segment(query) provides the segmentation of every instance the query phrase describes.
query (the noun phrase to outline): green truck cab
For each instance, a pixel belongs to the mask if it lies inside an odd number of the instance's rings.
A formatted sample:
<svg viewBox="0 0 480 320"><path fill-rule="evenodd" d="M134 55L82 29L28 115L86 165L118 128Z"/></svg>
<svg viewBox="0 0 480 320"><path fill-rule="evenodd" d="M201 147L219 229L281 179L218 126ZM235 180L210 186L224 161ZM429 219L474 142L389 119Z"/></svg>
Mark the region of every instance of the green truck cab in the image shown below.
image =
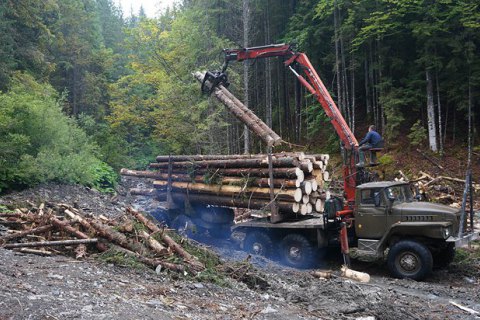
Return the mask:
<svg viewBox="0 0 480 320"><path fill-rule="evenodd" d="M368 182L357 187L353 221L355 234L356 250L359 255L370 255L382 259L386 253L388 267L392 275L400 278L423 279L431 272L433 266L445 266L452 261L455 253L455 248L478 238L478 233L472 233L465 235L459 235L459 229L461 217L460 209L456 209L445 205L416 201L407 182Z"/></svg>

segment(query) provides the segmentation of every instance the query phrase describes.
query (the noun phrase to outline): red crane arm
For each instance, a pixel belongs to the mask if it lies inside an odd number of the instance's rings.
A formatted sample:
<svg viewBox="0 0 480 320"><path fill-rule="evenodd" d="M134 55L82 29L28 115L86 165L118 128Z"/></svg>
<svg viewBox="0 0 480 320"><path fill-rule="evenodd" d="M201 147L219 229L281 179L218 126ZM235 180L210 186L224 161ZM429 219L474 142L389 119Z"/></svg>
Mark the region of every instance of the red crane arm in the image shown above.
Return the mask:
<svg viewBox="0 0 480 320"><path fill-rule="evenodd" d="M357 173L355 165L356 160L355 156L358 150L358 142L319 76L306 55L303 53L297 53L293 50L291 45L285 44L275 44L266 46L237 49L225 49L225 64L222 71L226 70L229 61L242 61L252 59L282 56L287 57L285 64L294 74L297 78L319 102L325 111L344 146L344 148L353 152L349 158L344 160L343 173L344 183L344 187L347 203L353 204L355 199L355 192ZM299 65L305 74L306 78L298 73L292 66Z"/></svg>
<svg viewBox="0 0 480 320"><path fill-rule="evenodd" d="M252 59L282 56L290 57L285 63L303 85L315 96L322 106L343 143L348 150L358 145L357 140L347 124L323 83L308 58L304 53L295 53L292 49L291 45L285 44L277 44L265 46L237 49L224 49L226 62L233 61L242 61ZM291 67L295 64L300 65L304 71L308 79L308 81Z"/></svg>

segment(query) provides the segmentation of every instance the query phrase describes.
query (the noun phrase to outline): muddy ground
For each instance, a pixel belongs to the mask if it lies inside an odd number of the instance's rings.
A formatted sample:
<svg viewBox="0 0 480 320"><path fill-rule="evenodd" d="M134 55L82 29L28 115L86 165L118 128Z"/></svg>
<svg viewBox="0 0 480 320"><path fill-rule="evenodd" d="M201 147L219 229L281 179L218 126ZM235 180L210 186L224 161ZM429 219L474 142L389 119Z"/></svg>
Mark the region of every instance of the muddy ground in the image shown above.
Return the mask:
<svg viewBox="0 0 480 320"><path fill-rule="evenodd" d="M92 256L82 262L66 256L42 257L0 249L0 319L365 319L480 319L479 315L472 314L453 305L451 301L480 312L480 262L478 248L470 251L461 251L460 258L446 269L435 271L432 277L423 282L393 279L389 277L386 269L382 264L354 261L353 268L371 274L371 282L366 284L351 281L337 276L331 279L317 279L312 276L310 271L293 270L259 257L250 258L252 266L242 263L257 280L257 284L240 282L226 276L219 284L211 282L201 282L198 278L165 273L143 268L124 267L104 262L101 258ZM118 216L132 201L137 206L145 206L147 202L129 198L121 187L117 196L107 196L83 187L48 185L0 197L0 204L20 204L28 201L35 204L46 201L68 203L84 210L112 217ZM228 263L245 261L249 256L239 250L229 241L216 241L205 239L207 246L213 249ZM325 266L337 272L341 264L337 258L330 258Z"/></svg>

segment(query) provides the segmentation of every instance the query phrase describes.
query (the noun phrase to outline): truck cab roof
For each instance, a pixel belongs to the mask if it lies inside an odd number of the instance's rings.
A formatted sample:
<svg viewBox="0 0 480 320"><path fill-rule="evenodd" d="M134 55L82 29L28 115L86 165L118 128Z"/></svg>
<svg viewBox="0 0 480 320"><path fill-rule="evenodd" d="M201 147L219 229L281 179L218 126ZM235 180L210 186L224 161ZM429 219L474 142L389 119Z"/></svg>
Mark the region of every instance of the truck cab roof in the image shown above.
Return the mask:
<svg viewBox="0 0 480 320"><path fill-rule="evenodd" d="M377 182L370 182L362 184L357 186L358 189L377 188L383 188L398 185L403 185L408 184L408 182L402 181L381 181Z"/></svg>

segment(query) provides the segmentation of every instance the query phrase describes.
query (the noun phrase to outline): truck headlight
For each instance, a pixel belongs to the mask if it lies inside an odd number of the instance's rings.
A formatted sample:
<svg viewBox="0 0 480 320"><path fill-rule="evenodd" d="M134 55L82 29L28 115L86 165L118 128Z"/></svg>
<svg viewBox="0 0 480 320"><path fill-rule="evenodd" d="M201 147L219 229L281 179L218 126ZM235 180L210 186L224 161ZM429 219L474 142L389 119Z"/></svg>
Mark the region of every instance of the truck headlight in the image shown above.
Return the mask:
<svg viewBox="0 0 480 320"><path fill-rule="evenodd" d="M450 233L450 228L443 228L443 237L446 239L450 236L451 232Z"/></svg>

